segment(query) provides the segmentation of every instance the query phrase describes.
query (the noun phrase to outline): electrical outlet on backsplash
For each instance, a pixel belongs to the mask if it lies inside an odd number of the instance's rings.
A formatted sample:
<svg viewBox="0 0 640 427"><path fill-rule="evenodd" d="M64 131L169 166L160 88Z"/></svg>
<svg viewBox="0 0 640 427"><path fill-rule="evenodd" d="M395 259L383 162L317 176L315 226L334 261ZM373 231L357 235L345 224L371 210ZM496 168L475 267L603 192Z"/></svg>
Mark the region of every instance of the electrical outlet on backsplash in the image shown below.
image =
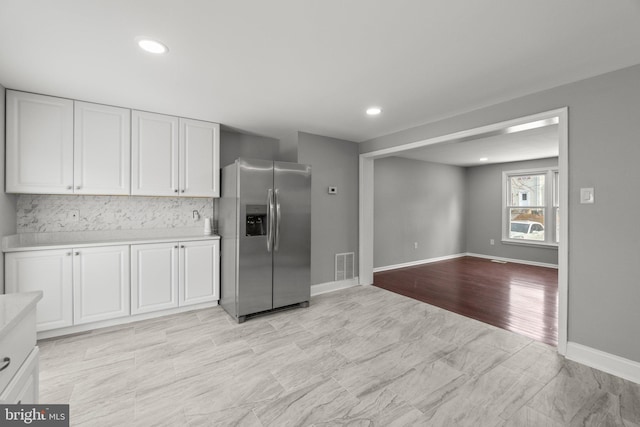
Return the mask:
<svg viewBox="0 0 640 427"><path fill-rule="evenodd" d="M17 233L117 230L194 227L193 211L198 211L202 217L216 217L213 199L207 198L113 196L57 195L19 195L17 202ZM78 218L69 215L70 210L79 212Z"/></svg>

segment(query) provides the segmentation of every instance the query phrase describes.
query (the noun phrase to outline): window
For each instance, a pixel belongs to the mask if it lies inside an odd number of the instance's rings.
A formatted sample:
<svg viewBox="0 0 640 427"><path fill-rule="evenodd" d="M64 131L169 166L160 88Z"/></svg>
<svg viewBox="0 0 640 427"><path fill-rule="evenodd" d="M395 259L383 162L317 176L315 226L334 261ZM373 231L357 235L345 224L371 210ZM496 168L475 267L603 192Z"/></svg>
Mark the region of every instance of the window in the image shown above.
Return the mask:
<svg viewBox="0 0 640 427"><path fill-rule="evenodd" d="M503 241L515 243L557 245L559 241L559 172L555 169L544 169L503 172L504 194L503 201Z"/></svg>

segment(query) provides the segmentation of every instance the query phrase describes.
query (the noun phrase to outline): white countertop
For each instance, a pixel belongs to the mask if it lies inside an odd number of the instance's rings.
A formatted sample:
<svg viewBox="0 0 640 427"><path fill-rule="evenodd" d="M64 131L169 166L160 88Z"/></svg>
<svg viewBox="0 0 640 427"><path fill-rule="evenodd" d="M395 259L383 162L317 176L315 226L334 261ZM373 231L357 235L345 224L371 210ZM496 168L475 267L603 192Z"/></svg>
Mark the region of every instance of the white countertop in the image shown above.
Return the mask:
<svg viewBox="0 0 640 427"><path fill-rule="evenodd" d="M2 239L2 252L16 252L34 250L59 249L117 245L128 244L159 243L159 242L186 241L219 239L218 234L204 235L202 227L192 228L152 229L122 230L67 232L43 233L25 233L7 236Z"/></svg>
<svg viewBox="0 0 640 427"><path fill-rule="evenodd" d="M18 324L23 317L29 312L42 297L42 291L34 291L36 292L14 293L0 295L0 340L12 329Z"/></svg>

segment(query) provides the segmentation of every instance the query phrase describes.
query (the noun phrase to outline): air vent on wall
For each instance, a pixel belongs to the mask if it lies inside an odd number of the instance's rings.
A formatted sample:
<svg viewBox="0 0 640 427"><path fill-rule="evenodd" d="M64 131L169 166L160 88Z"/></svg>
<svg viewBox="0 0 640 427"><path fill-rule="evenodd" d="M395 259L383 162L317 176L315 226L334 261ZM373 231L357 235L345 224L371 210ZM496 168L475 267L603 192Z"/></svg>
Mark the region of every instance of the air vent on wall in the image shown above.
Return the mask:
<svg viewBox="0 0 640 427"><path fill-rule="evenodd" d="M354 278L354 252L344 253L336 254L335 259L335 281L339 281L346 280Z"/></svg>

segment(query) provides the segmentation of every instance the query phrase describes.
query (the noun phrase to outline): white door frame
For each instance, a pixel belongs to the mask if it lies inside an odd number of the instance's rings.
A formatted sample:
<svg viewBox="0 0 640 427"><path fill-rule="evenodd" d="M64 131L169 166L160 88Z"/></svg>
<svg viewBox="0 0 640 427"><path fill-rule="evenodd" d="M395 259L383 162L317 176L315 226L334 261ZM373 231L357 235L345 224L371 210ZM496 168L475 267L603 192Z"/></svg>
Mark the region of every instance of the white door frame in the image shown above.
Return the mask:
<svg viewBox="0 0 640 427"><path fill-rule="evenodd" d="M568 224L569 188L568 180L569 176L568 141L568 107L557 109L476 128L366 153L360 154L359 163L359 279L361 285L369 285L373 283L374 220L373 214L374 200L374 160L411 149L446 142L463 138L468 138L535 121L558 117L559 151L558 167L562 182L560 189L560 241L558 249L558 353L565 355L568 338L567 322L568 306L568 250L569 228Z"/></svg>

